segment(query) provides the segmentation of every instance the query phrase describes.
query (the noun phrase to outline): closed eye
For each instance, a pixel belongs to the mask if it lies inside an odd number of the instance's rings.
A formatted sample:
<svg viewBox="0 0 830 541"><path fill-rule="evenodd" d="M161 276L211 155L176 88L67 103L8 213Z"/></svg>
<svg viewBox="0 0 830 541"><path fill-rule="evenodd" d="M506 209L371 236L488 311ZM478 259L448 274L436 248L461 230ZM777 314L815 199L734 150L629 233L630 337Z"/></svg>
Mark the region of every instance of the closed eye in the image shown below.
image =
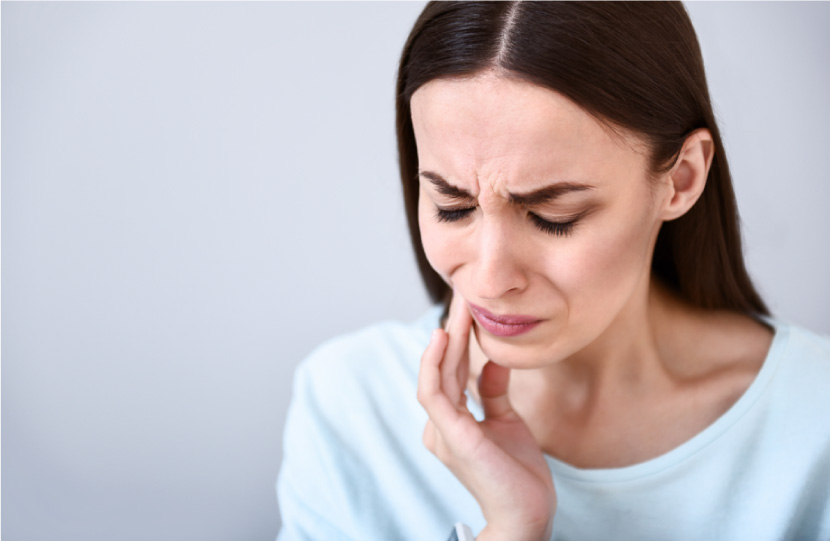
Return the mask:
<svg viewBox="0 0 830 541"><path fill-rule="evenodd" d="M571 234L574 226L578 220L576 219L564 222L555 222L546 220L530 212L528 215L532 223L540 230L546 233L557 236L566 236Z"/></svg>
<svg viewBox="0 0 830 541"><path fill-rule="evenodd" d="M457 209L446 209L437 207L436 219L440 222L454 222L463 219L472 213L476 207L463 208Z"/></svg>

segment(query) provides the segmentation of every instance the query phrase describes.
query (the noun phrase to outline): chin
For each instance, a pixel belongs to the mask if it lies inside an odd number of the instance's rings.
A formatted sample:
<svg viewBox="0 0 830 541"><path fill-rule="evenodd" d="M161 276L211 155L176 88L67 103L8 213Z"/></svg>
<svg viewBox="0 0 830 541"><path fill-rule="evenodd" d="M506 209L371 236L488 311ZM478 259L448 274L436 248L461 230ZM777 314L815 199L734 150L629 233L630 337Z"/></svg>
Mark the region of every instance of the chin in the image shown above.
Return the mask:
<svg viewBox="0 0 830 541"><path fill-rule="evenodd" d="M518 340L514 338L501 338L490 335L477 329L476 335L482 351L489 360L503 367L514 369L530 369L539 368L551 364L550 351L545 352L545 348L540 345Z"/></svg>

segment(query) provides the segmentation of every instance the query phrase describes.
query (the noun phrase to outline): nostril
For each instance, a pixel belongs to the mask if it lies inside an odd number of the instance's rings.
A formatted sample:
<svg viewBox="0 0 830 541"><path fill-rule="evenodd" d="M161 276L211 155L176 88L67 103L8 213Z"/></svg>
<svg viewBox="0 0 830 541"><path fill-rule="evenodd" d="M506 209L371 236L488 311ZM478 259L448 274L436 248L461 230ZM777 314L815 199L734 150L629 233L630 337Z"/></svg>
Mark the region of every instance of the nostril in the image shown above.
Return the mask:
<svg viewBox="0 0 830 541"><path fill-rule="evenodd" d="M528 281L525 275L517 268L511 265L503 265L497 264L479 268L474 280L478 296L483 299L497 299L507 294L524 290L527 286Z"/></svg>

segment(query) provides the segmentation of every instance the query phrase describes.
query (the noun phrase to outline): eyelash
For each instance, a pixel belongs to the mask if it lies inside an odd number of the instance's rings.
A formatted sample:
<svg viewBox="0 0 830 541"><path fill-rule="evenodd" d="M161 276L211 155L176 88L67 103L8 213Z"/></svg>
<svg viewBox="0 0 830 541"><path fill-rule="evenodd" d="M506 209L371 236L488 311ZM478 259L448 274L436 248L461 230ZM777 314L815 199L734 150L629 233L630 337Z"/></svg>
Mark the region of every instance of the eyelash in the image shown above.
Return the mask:
<svg viewBox="0 0 830 541"><path fill-rule="evenodd" d="M556 236L566 236L571 234L574 226L578 220L577 219L567 222L552 222L544 219L530 212L528 215L532 223L541 231L548 234ZM437 208L436 219L440 222L456 222L470 215L476 209L474 207L459 209L445 209Z"/></svg>

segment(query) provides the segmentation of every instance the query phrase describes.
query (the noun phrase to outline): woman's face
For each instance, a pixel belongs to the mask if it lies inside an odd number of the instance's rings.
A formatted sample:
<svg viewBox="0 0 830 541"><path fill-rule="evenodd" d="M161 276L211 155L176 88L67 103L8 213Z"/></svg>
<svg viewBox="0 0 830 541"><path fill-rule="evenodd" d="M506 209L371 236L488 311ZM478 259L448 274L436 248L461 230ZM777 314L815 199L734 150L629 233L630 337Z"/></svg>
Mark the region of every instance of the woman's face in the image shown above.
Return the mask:
<svg viewBox="0 0 830 541"><path fill-rule="evenodd" d="M423 244L429 263L470 307L476 322L476 333L484 353L495 362L515 368L537 368L573 355L601 337L618 335L626 320L642 316L649 283L651 255L661 221L658 217L660 198L665 195L665 184L648 180L646 147L634 136L615 135L562 95L538 86L489 73L474 78L434 80L420 88L412 97L411 108L420 169L419 223Z"/></svg>

